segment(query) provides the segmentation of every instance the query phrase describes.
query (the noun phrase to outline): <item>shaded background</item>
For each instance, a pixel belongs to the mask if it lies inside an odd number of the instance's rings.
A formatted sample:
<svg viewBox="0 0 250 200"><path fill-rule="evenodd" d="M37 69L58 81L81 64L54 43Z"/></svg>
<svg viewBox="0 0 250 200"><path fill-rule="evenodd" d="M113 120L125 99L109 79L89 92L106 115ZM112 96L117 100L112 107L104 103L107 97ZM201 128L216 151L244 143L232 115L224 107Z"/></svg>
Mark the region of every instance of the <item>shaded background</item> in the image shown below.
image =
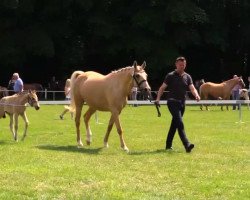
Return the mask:
<svg viewBox="0 0 250 200"><path fill-rule="evenodd" d="M250 2L246 0L181 0L177 1L169 0L52 0L0 0L0 85L6 86L13 72L18 72L25 83L30 83L34 82L41 83L46 87L53 76L58 80L64 81L76 70L92 70L107 74L112 70L131 65L135 59L139 63L146 61L149 80L153 90L157 90L164 78L166 73L174 69L173 63L176 57L180 55L186 56L188 63L187 72L191 73L194 80L203 78L207 81L219 82L231 78L233 74L242 75L245 81L250 73L250 68L248 64L250 41Z"/></svg>

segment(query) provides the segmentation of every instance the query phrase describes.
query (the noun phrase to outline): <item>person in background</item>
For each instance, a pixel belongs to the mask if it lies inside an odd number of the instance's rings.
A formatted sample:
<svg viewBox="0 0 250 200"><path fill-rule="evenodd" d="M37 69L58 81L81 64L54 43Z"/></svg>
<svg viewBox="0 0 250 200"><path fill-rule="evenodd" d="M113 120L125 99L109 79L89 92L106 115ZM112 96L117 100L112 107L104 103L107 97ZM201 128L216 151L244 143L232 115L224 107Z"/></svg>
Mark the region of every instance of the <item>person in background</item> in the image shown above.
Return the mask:
<svg viewBox="0 0 250 200"><path fill-rule="evenodd" d="M245 86L245 84L243 84L239 83L235 85L231 92L232 96L232 99L235 100L240 100L240 89L243 89ZM233 104L233 110L236 110L236 104ZM235 75L234 74L233 78L237 78L239 76ZM239 111L239 104L237 104L237 108ZM241 75L240 78L242 78Z"/></svg>
<svg viewBox="0 0 250 200"><path fill-rule="evenodd" d="M65 95L65 100L70 100L70 79L67 79L65 85L64 91ZM63 112L61 113L60 118L61 119L63 119L63 116L69 111L69 107L67 106L65 106L65 108ZM73 118L73 114L71 111L71 118Z"/></svg>
<svg viewBox="0 0 250 200"><path fill-rule="evenodd" d="M23 82L21 78L20 78L18 73L14 73L13 76L13 80L15 81L14 88L14 92L17 93L23 92Z"/></svg>
<svg viewBox="0 0 250 200"><path fill-rule="evenodd" d="M248 94L250 98L250 76L248 76Z"/></svg>
<svg viewBox="0 0 250 200"><path fill-rule="evenodd" d="M12 77L9 82L7 87L8 91L8 95L12 95L15 94L14 89L15 82L15 78L12 74Z"/></svg>
<svg viewBox="0 0 250 200"><path fill-rule="evenodd" d="M137 87L132 87L131 91L131 95L130 99L134 101L138 100L137 99L137 95L138 89ZM137 107L139 105L137 104L133 104L134 107Z"/></svg>
<svg viewBox="0 0 250 200"><path fill-rule="evenodd" d="M175 70L167 74L163 82L158 91L157 97L155 103L158 104L163 93L166 89L168 90L167 105L170 112L172 116L172 120L166 141L166 150L172 150L172 144L173 140L176 130L178 130L179 135L187 153L190 153L194 147L194 144L190 143L187 137L185 132L183 120L182 118L184 114L185 108L185 95L188 88L197 101L199 101L200 97L198 93L193 84L192 78L189 74L185 72L186 66L186 61L185 57L178 57L175 62Z"/></svg>

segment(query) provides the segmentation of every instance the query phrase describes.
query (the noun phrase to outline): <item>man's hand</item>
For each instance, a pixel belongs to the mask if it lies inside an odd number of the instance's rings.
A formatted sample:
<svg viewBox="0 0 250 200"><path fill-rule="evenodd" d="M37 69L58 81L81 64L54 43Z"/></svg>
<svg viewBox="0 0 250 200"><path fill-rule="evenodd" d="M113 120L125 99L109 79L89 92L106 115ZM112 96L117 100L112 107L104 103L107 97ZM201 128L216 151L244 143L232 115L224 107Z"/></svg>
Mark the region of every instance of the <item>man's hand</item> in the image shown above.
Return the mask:
<svg viewBox="0 0 250 200"><path fill-rule="evenodd" d="M159 100L155 100L154 104L159 107L160 107Z"/></svg>
<svg viewBox="0 0 250 200"><path fill-rule="evenodd" d="M198 95L196 95L195 98L198 103L200 100L200 96Z"/></svg>

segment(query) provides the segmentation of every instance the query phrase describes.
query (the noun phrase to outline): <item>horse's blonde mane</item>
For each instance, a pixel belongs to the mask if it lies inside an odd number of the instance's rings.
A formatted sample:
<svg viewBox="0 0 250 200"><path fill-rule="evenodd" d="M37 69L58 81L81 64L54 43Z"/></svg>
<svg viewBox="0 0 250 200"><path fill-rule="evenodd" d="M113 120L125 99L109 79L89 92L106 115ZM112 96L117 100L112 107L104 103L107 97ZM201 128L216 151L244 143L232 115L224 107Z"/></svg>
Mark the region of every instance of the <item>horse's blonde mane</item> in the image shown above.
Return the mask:
<svg viewBox="0 0 250 200"><path fill-rule="evenodd" d="M126 71L131 69L134 67L128 66L127 67L121 68L117 70L111 71L112 75L113 74Z"/></svg>
<svg viewBox="0 0 250 200"><path fill-rule="evenodd" d="M122 72L124 72L135 68L132 66L126 66L128 67L121 68L117 70L111 71L111 74L116 74ZM140 66L139 71L141 72L145 72L144 68L141 68Z"/></svg>

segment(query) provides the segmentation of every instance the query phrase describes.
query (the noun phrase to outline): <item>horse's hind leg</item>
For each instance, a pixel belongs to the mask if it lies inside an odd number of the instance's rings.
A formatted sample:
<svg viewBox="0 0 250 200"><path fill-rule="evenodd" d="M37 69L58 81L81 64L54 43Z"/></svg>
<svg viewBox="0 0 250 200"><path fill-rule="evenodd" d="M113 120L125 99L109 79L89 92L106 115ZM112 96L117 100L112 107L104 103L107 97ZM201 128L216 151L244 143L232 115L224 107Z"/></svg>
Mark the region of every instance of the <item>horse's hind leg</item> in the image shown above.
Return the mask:
<svg viewBox="0 0 250 200"><path fill-rule="evenodd" d="M76 106L75 122L76 129L77 133L77 140L78 146L83 146L81 139L80 130L80 122L81 114L83 103L83 101L81 104Z"/></svg>
<svg viewBox="0 0 250 200"><path fill-rule="evenodd" d="M87 146L88 144L89 146L92 141L92 134L89 124L89 120L94 112L96 111L94 110L90 108L89 108L85 114L84 115L84 119L86 130L86 140Z"/></svg>
<svg viewBox="0 0 250 200"><path fill-rule="evenodd" d="M29 123L26 113L24 112L25 113L21 114L21 116L23 119L25 123L24 131L22 139L23 141L25 139L27 132L27 130Z"/></svg>
<svg viewBox="0 0 250 200"><path fill-rule="evenodd" d="M115 119L114 115L112 114L110 118L108 126L104 139L104 147L108 147L109 146L108 143L108 139L114 123Z"/></svg>

